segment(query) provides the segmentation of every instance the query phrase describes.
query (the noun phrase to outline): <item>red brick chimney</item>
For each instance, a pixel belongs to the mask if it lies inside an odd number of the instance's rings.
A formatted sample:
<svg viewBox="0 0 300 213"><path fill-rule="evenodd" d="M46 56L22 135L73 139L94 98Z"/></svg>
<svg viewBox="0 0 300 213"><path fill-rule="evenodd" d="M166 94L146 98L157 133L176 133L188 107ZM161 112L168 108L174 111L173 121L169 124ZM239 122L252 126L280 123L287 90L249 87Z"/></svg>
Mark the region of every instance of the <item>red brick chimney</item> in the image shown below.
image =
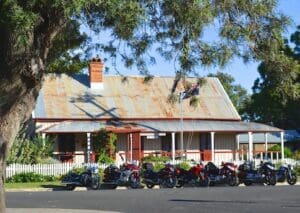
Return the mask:
<svg viewBox="0 0 300 213"><path fill-rule="evenodd" d="M103 65L104 65L101 59L97 57L98 58L94 58L90 61L89 68L90 84L90 88L93 89L102 89L103 87Z"/></svg>

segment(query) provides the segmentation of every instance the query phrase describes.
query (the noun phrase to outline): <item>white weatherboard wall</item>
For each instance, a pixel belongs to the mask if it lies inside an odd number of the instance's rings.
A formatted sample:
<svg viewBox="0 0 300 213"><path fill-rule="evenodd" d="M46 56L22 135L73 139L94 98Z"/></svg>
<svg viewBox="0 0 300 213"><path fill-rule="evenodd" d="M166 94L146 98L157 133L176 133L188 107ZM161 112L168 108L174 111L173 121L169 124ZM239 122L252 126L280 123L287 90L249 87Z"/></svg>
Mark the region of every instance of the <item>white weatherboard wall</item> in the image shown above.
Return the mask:
<svg viewBox="0 0 300 213"><path fill-rule="evenodd" d="M235 160L234 159L234 154L233 152L236 148L235 138L235 134L221 134L216 133L215 136L215 161L218 165L219 164L223 161L226 162Z"/></svg>

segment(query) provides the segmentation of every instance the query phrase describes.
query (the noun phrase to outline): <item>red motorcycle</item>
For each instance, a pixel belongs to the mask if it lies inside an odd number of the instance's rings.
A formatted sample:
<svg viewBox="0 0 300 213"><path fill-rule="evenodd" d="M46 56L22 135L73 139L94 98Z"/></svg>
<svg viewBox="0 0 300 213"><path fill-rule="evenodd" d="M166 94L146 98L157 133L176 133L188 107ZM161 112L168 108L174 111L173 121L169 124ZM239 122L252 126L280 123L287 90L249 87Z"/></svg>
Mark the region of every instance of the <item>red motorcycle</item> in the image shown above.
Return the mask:
<svg viewBox="0 0 300 213"><path fill-rule="evenodd" d="M177 178L177 183L176 187L179 188L183 186L185 184L202 185L202 180L204 180L205 179L203 171L204 167L205 166L201 163L198 164L192 167L188 170L178 167L175 169L175 173Z"/></svg>

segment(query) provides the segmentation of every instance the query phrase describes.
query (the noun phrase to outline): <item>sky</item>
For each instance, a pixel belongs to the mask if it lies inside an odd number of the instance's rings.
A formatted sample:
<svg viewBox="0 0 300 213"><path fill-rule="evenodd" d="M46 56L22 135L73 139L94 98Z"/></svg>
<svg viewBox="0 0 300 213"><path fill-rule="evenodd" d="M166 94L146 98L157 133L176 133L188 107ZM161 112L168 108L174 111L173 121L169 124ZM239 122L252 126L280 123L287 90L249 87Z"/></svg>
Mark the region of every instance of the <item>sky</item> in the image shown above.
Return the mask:
<svg viewBox="0 0 300 213"><path fill-rule="evenodd" d="M246 64L240 59L234 58L226 67L222 69L218 67L204 68L198 68L201 69L198 73L203 76L207 75L209 73L213 73L218 71L225 72L231 75L235 78L235 83L240 85L247 89L248 93L252 93L252 87L254 82L259 76L257 71L257 67L259 63L255 62L251 62ZM284 35L289 38L290 34L296 30L296 26L300 24L300 0L279 0L279 4L278 11L283 13L291 18L293 22L291 26L287 30ZM167 62L157 54L155 56L156 60L156 64L148 67L151 74L155 76L174 76L174 62ZM119 69L122 74L129 75L139 75L138 71L135 69L128 70L120 63L117 68ZM206 35L208 37L214 37L215 32L214 34L213 30L209 30L207 34L204 35L204 40ZM113 67L109 59L104 66ZM100 39L100 37L96 35L95 40ZM104 38L101 34L101 39L110 39L108 38ZM109 74L115 74L112 70ZM104 37L107 36L109 35L104 35ZM102 58L101 53L99 54Z"/></svg>

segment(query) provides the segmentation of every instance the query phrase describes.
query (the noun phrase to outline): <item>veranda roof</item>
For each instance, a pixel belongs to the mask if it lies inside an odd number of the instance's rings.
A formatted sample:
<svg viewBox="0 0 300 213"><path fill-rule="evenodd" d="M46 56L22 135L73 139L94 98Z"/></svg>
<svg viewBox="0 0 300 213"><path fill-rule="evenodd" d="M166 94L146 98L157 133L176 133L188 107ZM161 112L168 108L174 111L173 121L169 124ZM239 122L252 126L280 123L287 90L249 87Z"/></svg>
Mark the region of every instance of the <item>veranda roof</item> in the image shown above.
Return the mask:
<svg viewBox="0 0 300 213"><path fill-rule="evenodd" d="M48 128L41 131L47 133L65 133L96 132L102 129L108 129L112 131L121 132L139 131L142 132L179 132L182 130L185 132L233 132L237 133L256 132L277 132L284 131L278 128L263 124L251 122L231 121L221 121L199 120L185 120L181 128L180 120L139 120L137 121L126 121L122 122L112 123L102 121L66 121L52 126Z"/></svg>

